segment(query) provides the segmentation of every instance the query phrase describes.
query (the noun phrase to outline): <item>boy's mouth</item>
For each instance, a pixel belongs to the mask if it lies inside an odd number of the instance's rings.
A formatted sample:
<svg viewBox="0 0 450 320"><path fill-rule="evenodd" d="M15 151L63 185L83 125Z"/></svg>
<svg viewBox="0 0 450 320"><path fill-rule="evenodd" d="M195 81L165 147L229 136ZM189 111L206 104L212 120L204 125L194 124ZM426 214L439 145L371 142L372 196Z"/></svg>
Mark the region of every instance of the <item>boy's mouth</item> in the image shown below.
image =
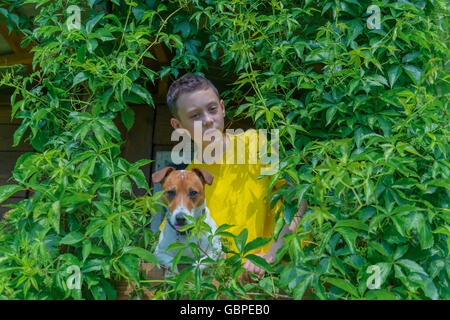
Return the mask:
<svg viewBox="0 0 450 320"><path fill-rule="evenodd" d="M218 129L214 128L208 128L210 129L206 129L203 134L205 135L203 136L210 136L218 132L220 133Z"/></svg>

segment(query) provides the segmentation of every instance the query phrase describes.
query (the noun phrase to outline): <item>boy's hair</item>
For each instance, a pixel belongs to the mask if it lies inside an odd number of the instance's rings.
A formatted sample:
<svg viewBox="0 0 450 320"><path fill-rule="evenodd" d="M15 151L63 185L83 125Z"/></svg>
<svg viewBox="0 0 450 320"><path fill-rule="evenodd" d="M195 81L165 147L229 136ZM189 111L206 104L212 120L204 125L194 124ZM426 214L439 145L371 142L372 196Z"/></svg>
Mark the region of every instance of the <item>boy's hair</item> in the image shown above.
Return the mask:
<svg viewBox="0 0 450 320"><path fill-rule="evenodd" d="M219 98L220 97L217 89L211 81L199 75L185 75L172 83L168 90L167 97L167 104L171 112L174 117L178 118L176 102L180 95L191 92L199 90L205 90L209 88L213 89Z"/></svg>

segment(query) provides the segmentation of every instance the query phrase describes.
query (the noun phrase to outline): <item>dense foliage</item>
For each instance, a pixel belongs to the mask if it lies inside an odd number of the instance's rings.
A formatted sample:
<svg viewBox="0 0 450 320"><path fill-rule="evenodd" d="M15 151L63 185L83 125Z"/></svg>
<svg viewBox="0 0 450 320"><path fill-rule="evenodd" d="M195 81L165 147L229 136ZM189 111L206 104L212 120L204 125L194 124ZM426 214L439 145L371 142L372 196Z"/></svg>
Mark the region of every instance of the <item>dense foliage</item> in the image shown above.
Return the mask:
<svg viewBox="0 0 450 320"><path fill-rule="evenodd" d="M23 121L13 137L15 144L26 137L37 151L20 157L12 175L18 184L0 187L0 203L19 190L32 190L32 197L12 206L0 232L0 298L115 298L111 280L126 276L145 287L146 281L137 281L139 261L154 262L153 251L156 237L146 226L157 209L159 195L153 195L140 169L149 159L131 164L119 156L120 134L112 120L119 116L128 129L133 125L134 115L129 103L154 103L146 85L168 75L175 79L183 71L206 73L208 56L222 66L225 75L239 78L224 95L229 118L250 117L258 128L280 128L282 162L271 182L284 178L291 182L272 195L272 204L281 198L284 204L277 223L275 238L284 222L289 222L303 197L309 208L295 234L288 234L273 266L246 253L266 242L262 238L246 244L246 231L238 235L227 234L225 224L218 233L234 239L239 250L202 274L192 266L157 289L157 298L195 298L292 297L300 300L305 294L318 299L449 299L450 258L448 107L448 3L441 1L226 1L173 1L89 0L82 9L81 30L67 28L67 7L80 1L31 1L42 9L32 23L12 13L12 8L28 1L5 1L13 5L0 9L10 25L28 34L27 39L36 43L34 60L42 69L25 78L9 74L0 83L16 88L11 100L13 115ZM156 43L163 43L175 53L170 65L156 71L145 67L143 57L153 58L149 50ZM243 256L269 271L262 279L243 285L238 281ZM67 289L67 267L77 265L82 271L82 291ZM373 4L380 10L380 29L373 29L377 10L366 11ZM134 196L131 183L147 191L147 196ZM199 232L206 227L200 221L195 227ZM378 281L379 289L369 286Z"/></svg>

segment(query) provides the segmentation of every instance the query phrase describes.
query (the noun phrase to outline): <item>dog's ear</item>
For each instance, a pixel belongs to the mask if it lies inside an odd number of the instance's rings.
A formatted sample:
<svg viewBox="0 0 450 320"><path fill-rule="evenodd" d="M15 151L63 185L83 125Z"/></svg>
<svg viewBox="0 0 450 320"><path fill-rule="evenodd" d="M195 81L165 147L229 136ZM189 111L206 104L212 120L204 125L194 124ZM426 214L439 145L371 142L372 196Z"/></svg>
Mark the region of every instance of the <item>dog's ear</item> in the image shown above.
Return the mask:
<svg viewBox="0 0 450 320"><path fill-rule="evenodd" d="M155 183L159 183L167 177L171 172L175 170L175 168L171 167L166 167L152 174L152 182Z"/></svg>
<svg viewBox="0 0 450 320"><path fill-rule="evenodd" d="M213 175L206 171L200 168L195 168L191 170L196 173L199 177L203 183L205 183L209 185L211 185L213 181Z"/></svg>

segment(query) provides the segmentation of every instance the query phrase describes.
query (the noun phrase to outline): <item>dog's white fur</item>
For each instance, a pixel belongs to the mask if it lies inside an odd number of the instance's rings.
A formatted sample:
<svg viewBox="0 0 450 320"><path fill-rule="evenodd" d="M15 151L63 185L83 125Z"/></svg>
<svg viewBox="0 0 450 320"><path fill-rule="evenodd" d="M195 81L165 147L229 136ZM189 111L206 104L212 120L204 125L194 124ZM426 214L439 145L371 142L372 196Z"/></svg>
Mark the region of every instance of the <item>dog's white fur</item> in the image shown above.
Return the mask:
<svg viewBox="0 0 450 320"><path fill-rule="evenodd" d="M181 248L168 251L166 250L172 243L176 242L187 243L188 236L180 234L166 221L162 231L161 231L158 244L155 253L161 265L165 266L166 268L171 269L173 259L177 253ZM201 250L202 257L197 263L201 271L206 267L206 264L202 264L201 261L208 257L212 258L215 262L222 256L221 244L219 236L214 236L211 242L212 245L209 244L208 237L212 234L202 234L198 242L197 235L193 235L189 241L196 243ZM177 213L181 212L192 217L197 220L202 214L206 214L204 222L210 226L213 235L217 229L217 225L211 216L205 200L204 204L202 206L195 208L190 212L182 206L177 207L172 214L167 214L166 219L170 219L171 224L175 226L175 217ZM187 256L196 259L190 248L186 248L183 253L183 256ZM177 270L173 270L174 272L178 272ZM204 252L208 253L205 256Z"/></svg>

